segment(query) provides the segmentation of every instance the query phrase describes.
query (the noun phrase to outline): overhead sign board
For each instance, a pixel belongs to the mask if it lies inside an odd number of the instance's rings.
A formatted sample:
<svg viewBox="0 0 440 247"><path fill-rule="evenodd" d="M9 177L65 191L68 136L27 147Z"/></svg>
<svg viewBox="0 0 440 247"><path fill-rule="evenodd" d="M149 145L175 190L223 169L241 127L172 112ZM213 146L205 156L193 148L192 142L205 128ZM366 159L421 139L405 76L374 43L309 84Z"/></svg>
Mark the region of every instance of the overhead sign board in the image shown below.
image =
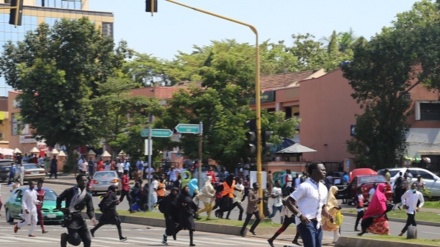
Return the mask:
<svg viewBox="0 0 440 247"><path fill-rule="evenodd" d="M177 132L185 134L199 134L200 132L200 125L198 124L183 124L179 123L175 128Z"/></svg>
<svg viewBox="0 0 440 247"><path fill-rule="evenodd" d="M169 129L152 129L151 137L158 137L167 138L172 136L173 134L173 132ZM145 137L145 138L149 137L149 129L142 129L141 132L141 137Z"/></svg>

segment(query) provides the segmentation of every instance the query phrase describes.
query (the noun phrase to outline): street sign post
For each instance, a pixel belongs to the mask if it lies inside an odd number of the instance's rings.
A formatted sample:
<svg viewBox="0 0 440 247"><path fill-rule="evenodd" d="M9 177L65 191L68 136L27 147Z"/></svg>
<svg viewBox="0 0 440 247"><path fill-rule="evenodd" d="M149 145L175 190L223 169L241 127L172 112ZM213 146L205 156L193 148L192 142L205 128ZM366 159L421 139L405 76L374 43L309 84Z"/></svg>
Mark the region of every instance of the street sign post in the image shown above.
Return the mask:
<svg viewBox="0 0 440 247"><path fill-rule="evenodd" d="M172 136L173 134L173 132L169 129L152 129L151 137L167 138ZM141 137L149 138L149 129L142 129L141 132Z"/></svg>
<svg viewBox="0 0 440 247"><path fill-rule="evenodd" d="M183 124L179 123L175 128L177 132L184 134L199 134L200 132L200 125L198 124Z"/></svg>

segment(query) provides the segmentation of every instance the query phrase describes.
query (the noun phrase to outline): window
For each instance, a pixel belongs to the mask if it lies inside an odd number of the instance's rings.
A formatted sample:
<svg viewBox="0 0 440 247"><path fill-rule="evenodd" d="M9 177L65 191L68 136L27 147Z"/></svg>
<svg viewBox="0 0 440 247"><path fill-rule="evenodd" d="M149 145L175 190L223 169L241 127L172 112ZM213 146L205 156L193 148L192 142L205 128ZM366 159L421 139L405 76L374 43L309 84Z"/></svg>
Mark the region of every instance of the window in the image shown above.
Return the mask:
<svg viewBox="0 0 440 247"><path fill-rule="evenodd" d="M419 175L423 178L421 179L427 179L432 180L434 179L433 175L430 174L424 171L419 171Z"/></svg>
<svg viewBox="0 0 440 247"><path fill-rule="evenodd" d="M415 114L416 120L429 121L440 121L440 101L418 101L417 103L416 101Z"/></svg>

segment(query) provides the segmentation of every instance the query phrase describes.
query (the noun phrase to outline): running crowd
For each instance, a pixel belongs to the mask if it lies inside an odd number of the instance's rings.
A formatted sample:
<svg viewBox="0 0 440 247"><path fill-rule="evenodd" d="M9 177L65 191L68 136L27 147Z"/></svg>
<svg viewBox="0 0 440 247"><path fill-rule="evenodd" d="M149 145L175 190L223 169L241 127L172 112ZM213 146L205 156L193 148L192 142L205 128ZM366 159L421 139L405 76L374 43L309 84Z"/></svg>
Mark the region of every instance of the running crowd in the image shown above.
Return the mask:
<svg viewBox="0 0 440 247"><path fill-rule="evenodd" d="M175 173L176 179L171 183L166 181L165 173L160 177L154 173L147 174L152 177L151 189L156 196L148 196L150 203L164 215L166 226L162 241L165 245L171 235L175 241L178 231L189 230L189 246L195 246L194 240L195 220L200 220L202 212L206 214L206 219L209 220L213 211L216 217L229 219L231 211L236 207L239 209L238 220L244 220L240 233L245 238L247 226L253 216L255 219L248 232L254 235L260 222L259 204L263 203L263 215L268 218L274 218L278 211L282 220L282 225L267 242L273 247L274 240L287 229L290 224L295 223L297 231L292 243L301 246L299 238L306 247L322 247L323 230L334 232L334 243L339 238L343 217L339 203L336 197L338 190L336 186L325 187L326 168L322 163L310 163L307 167L307 172L294 177L289 169L283 177L274 181L270 172L268 172L268 183L261 199L258 192L260 185L256 182L249 186L247 181L231 173L218 181L218 176L211 168L206 174L204 185L199 189L196 177L183 184L181 174ZM142 174L133 177L135 185L130 188L128 170L122 173L122 184L121 197L117 197L117 186L110 186L98 206L102 214L98 223L95 216L91 193L87 193L88 179L86 173L81 173L76 177L77 185L67 189L57 197L57 208L64 212L65 217L62 225L68 230L61 235L61 247L65 246L69 243L76 246L82 242L85 247L91 247L91 240L102 225L109 224L116 225L121 242L128 239L122 235L121 223L116 208L126 196L130 206L130 211L134 210L133 204L140 204L139 209L145 209L144 200L139 202L142 179ZM386 213L391 210L404 208L408 216L406 224L399 235L403 235L410 225L416 226L415 215L424 203L423 195L419 190L423 190L423 181L411 182L407 175L403 174L394 185L394 204L386 199L385 192L386 184L378 183L370 192L370 198L366 200L360 190L353 199L358 212L354 230L358 232L358 224L362 225L359 237L366 233L389 234L389 227ZM15 234L24 226L30 226L28 237L35 237L33 232L39 219L43 235L45 231L41 210L45 195L40 181L34 189L34 181L29 181L29 189L25 191L22 204L24 221L13 226ZM81 213L85 209L95 228L89 231ZM247 199L247 205L245 210L240 204ZM272 201L272 210L268 210L269 201ZM365 210L365 200L369 202ZM173 176L171 170L167 177ZM389 181L389 172L385 176ZM61 207L64 200L65 206ZM159 189L164 191L159 193Z"/></svg>

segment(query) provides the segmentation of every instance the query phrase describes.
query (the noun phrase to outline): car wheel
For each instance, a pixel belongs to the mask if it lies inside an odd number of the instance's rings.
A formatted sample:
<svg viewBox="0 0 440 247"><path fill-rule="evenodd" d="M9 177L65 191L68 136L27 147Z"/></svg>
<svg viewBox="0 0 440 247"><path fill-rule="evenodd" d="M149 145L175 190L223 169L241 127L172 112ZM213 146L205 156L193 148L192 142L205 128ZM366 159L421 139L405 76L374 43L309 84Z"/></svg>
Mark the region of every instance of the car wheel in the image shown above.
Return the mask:
<svg viewBox="0 0 440 247"><path fill-rule="evenodd" d="M7 222L11 223L15 220L11 217L9 210L8 209L4 210L7 211L5 213L5 217Z"/></svg>

